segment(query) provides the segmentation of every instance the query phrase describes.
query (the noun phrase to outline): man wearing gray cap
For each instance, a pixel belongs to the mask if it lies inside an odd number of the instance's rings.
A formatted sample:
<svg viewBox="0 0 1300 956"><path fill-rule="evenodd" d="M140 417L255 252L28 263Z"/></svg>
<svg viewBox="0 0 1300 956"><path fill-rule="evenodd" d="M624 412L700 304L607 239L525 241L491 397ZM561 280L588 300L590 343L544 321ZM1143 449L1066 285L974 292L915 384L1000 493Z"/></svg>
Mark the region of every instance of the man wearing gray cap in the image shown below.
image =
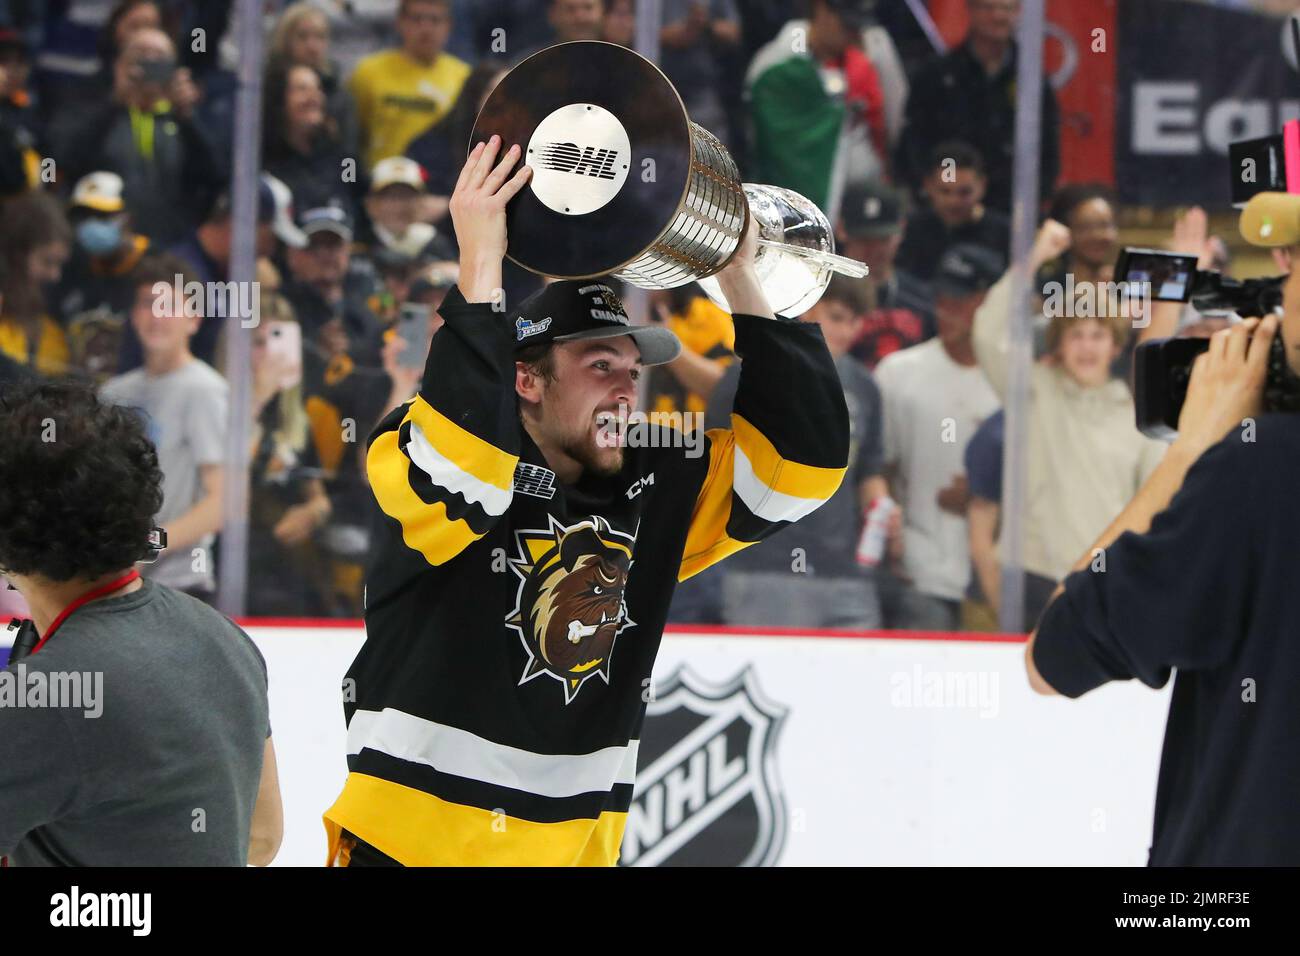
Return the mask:
<svg viewBox="0 0 1300 956"><path fill-rule="evenodd" d="M847 190L841 209L838 237L842 253L869 266L870 272L865 282L874 293L874 306L867 314L851 352L872 370L888 354L917 344L933 336L935 331L932 292L928 285L895 264L906 221L905 194L883 183L874 181Z"/></svg>
<svg viewBox="0 0 1300 956"><path fill-rule="evenodd" d="M470 154L449 206L461 250L460 279L440 308L446 324L433 339L419 392L385 418L369 439L367 469L378 510L366 584L367 640L345 678L349 777L325 818L331 862L342 865L611 865L617 860L636 770L638 739L647 703L653 699L652 669L675 584L812 512L838 489L848 462L848 417L843 391L819 328L773 315L753 267L757 241L753 227L718 280L735 313L736 350L745 362L729 425L699 436L660 425L633 424L640 370L674 359L681 345L668 329L632 324L615 291L601 279L556 282L509 313L500 305L507 202L529 181L529 166L510 174L521 153L515 145L499 164L495 137Z"/></svg>

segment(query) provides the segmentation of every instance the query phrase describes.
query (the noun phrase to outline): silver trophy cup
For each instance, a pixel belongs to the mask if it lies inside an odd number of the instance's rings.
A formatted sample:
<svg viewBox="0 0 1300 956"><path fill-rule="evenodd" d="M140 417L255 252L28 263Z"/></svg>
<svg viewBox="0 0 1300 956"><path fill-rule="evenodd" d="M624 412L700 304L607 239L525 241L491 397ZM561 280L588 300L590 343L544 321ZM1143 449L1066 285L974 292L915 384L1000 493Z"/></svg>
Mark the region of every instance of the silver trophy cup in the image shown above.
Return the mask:
<svg viewBox="0 0 1300 956"><path fill-rule="evenodd" d="M715 304L730 310L714 276L732 260L752 216L758 227L757 273L774 312L788 316L800 315L819 301L835 271L858 278L867 275L867 265L835 254L833 230L825 214L807 198L786 188L741 182L737 164L718 138L690 120L675 88L654 64L625 47L597 41L577 41L546 48L523 61L501 80L481 109L469 147L498 133L505 143L526 144L524 160L533 168L533 177L507 208L510 259L532 272L558 278L584 279L610 275L644 289L668 289L698 281Z"/></svg>
<svg viewBox="0 0 1300 956"><path fill-rule="evenodd" d="M825 291L833 274L837 272L854 277L866 277L869 268L863 263L834 254L833 232L826 216L815 204L799 193L780 187L746 183L743 187L751 216L756 220L759 231L756 269L769 303L777 314L797 317L815 305ZM715 277L703 277L697 281L712 301L724 309L731 311Z"/></svg>

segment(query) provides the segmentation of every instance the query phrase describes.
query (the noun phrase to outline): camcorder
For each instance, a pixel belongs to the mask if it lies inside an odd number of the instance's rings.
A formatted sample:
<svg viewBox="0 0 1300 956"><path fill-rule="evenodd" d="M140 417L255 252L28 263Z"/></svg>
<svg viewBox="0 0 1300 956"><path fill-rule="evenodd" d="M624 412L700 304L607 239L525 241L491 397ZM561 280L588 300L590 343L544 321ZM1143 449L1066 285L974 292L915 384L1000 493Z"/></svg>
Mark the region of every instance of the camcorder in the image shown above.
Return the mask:
<svg viewBox="0 0 1300 956"><path fill-rule="evenodd" d="M1288 276L1235 280L1217 271L1196 269L1197 256L1143 248L1124 248L1115 269L1116 283L1152 301L1189 303L1202 316L1262 317L1275 312L1281 314L1282 288ZM1245 240L1257 246L1287 246L1300 244L1300 122L1290 121L1281 135L1234 143L1230 149L1233 205L1242 210L1239 227ZM1171 439L1177 432L1178 421L1190 383L1192 364L1209 347L1209 339L1172 337L1140 344L1134 355L1136 416L1138 429L1152 438ZM1266 411L1300 412L1300 378L1291 369L1286 357L1286 346L1280 329L1271 346L1264 395Z"/></svg>

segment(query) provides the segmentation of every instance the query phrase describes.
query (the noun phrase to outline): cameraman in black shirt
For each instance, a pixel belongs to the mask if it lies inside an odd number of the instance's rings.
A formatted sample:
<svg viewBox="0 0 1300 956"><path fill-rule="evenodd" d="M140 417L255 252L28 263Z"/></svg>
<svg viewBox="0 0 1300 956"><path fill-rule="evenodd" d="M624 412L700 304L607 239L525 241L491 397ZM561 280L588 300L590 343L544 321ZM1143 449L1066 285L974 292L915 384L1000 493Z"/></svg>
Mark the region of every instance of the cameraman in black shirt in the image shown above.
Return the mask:
<svg viewBox="0 0 1300 956"><path fill-rule="evenodd" d="M1262 411L1269 348L1280 327L1277 315L1245 321L1215 334L1208 351L1196 359L1176 441L1141 490L1064 580L1026 647L1026 663L1031 685L1040 693L1077 697L1110 680L1138 679L1156 689L1177 669L1161 760L1150 865L1295 865L1300 863L1300 560L1300 415ZM1300 273L1298 269L1284 282L1281 327L1288 365L1300 373Z"/></svg>

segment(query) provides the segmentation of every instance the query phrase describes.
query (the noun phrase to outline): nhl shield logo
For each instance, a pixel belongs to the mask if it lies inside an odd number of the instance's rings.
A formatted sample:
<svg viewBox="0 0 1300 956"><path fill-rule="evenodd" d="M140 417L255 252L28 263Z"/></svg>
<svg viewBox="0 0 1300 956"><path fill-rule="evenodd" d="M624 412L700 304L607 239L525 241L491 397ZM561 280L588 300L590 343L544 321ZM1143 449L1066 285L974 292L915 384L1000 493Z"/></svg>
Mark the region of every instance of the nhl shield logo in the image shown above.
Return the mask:
<svg viewBox="0 0 1300 956"><path fill-rule="evenodd" d="M709 683L683 667L674 672L649 703L640 740L635 790L622 844L620 864L634 866L773 866L783 849L786 831L786 813L777 771L776 747L787 709L763 696L750 667L722 686Z"/></svg>

